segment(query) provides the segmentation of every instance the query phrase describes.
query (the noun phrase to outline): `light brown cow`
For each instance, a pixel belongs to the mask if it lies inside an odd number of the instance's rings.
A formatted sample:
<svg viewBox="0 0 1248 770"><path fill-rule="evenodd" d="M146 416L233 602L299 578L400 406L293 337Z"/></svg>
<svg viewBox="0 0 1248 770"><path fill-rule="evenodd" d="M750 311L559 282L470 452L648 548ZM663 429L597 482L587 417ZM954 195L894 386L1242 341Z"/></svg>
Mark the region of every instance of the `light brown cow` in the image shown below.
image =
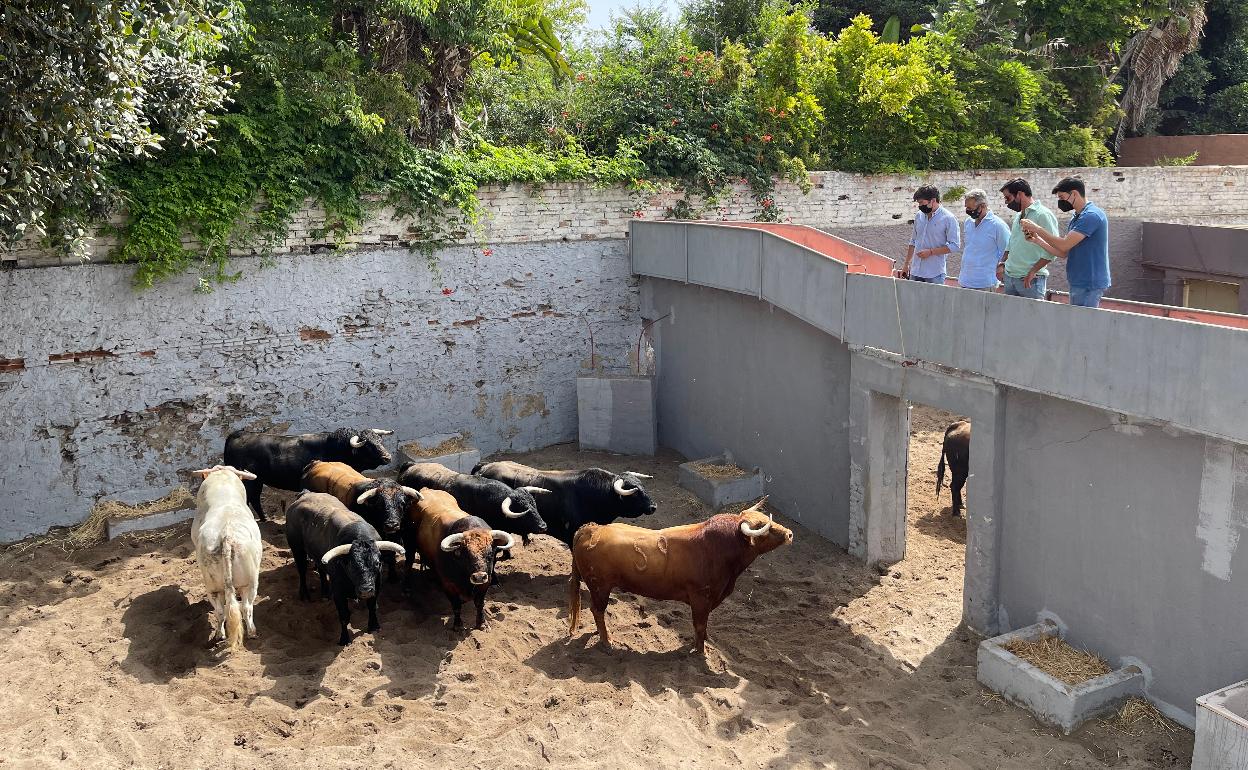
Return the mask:
<svg viewBox="0 0 1248 770"><path fill-rule="evenodd" d="M465 599L472 599L476 608L476 627L485 626L484 603L486 592L494 577L494 565L497 551L510 549L515 543L510 533L492 529L484 520L460 510L454 496L440 490L424 488L420 490L421 499L409 509L409 526L404 528L404 539L408 549L410 569L412 551L420 552L421 564L433 570L454 611L454 629L462 628L461 609Z"/></svg>
<svg viewBox="0 0 1248 770"><path fill-rule="evenodd" d="M683 601L691 606L697 652L704 654L709 614L732 593L738 576L760 555L793 541L793 533L760 511L765 498L739 514L719 514L701 523L653 530L617 523L605 525L587 524L578 529L572 548L573 560L569 589L569 635L574 633L579 620L582 579L591 593L591 606L602 645L611 646L604 616L612 590L617 588L654 599Z"/></svg>

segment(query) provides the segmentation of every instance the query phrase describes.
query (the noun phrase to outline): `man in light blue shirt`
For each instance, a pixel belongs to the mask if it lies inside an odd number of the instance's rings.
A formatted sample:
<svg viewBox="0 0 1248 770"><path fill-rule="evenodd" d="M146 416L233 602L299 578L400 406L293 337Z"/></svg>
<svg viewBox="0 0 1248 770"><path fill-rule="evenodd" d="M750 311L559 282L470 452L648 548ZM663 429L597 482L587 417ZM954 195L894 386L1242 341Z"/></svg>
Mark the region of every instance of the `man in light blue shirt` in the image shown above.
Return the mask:
<svg viewBox="0 0 1248 770"><path fill-rule="evenodd" d="M961 265L958 279L959 287L993 291L998 287L997 267L1008 245L1010 234L1009 227L989 209L986 192L980 188L967 192L964 200L965 210L968 218L964 223L962 242L963 246Z"/></svg>
<svg viewBox="0 0 1248 770"><path fill-rule="evenodd" d="M946 256L960 249L960 233L956 217L941 205L939 189L930 185L924 185L916 190L913 197L918 209L915 217L913 234L910 240L902 269L896 272L898 276L929 283L943 284L946 277Z"/></svg>

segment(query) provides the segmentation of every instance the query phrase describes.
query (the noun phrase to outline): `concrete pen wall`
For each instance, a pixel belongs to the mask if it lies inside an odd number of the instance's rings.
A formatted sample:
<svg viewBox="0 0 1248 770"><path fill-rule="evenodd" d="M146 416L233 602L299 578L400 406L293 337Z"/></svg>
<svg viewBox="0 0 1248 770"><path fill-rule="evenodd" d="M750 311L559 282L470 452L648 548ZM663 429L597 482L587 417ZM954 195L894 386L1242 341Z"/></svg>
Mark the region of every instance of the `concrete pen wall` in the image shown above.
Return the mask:
<svg viewBox="0 0 1248 770"><path fill-rule="evenodd" d="M1248 330L1229 325L1242 319L1190 311L1190 321L1147 314L1156 308L1093 309L890 279L859 248L828 236L796 244L783 230L699 223L633 223L632 265L643 277L642 310L649 317L671 314L658 328L660 440L692 455L729 451L768 474L768 489L779 508L868 561L888 562L904 556L905 403L913 400L971 415L975 423L967 507L968 545L964 606L968 623L985 633L1027 625L1042 611L1054 613L1070 626L1069 639L1118 662L1138 658L1150 671L1149 696L1171 715L1191 724L1196 696L1241 679L1248 662L1248 556L1237 548L1248 527Z"/></svg>

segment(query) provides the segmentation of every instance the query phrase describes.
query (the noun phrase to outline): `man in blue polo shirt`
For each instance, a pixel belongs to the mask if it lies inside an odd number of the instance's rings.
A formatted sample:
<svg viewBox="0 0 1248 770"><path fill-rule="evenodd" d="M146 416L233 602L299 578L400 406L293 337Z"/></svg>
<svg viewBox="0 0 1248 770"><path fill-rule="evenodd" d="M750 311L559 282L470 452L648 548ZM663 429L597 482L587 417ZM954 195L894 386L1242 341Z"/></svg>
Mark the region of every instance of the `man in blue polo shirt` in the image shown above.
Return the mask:
<svg viewBox="0 0 1248 770"><path fill-rule="evenodd" d="M1059 236L1030 221L1022 221L1022 228L1032 240L1054 256L1066 259L1071 304L1088 307L1098 307L1105 290L1111 286L1111 279L1108 252L1108 220L1103 210L1087 200L1084 182L1078 178L1068 177L1059 182L1052 192L1057 195L1059 210L1075 212L1065 236Z"/></svg>
<svg viewBox="0 0 1248 770"><path fill-rule="evenodd" d="M913 280L943 285L946 277L946 257L960 249L959 225L955 216L941 205L940 194L936 187L924 184L912 195L919 211L915 215L913 234L909 242L903 266L896 274Z"/></svg>

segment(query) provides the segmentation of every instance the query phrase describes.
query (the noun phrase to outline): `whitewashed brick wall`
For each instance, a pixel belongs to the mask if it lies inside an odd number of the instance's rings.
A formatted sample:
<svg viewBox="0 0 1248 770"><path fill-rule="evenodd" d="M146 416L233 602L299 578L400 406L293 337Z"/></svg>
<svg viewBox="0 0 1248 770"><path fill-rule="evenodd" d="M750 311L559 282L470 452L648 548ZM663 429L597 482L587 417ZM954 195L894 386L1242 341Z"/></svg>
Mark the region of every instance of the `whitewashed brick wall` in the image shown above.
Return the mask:
<svg viewBox="0 0 1248 770"><path fill-rule="evenodd" d="M865 175L836 172L810 173L812 188L806 196L793 184L781 183L774 198L786 221L828 229L905 224L913 217L912 191L921 184L932 183L944 191L954 187L983 188L995 196L1002 183L1015 176L1027 177L1041 199L1052 202L1048 191L1065 175L1079 175L1086 181L1090 196L1113 217L1165 221L1248 224L1248 166L1195 166L1187 167L1155 167L947 171L912 174ZM620 187L600 188L588 183L570 182L535 186L484 187L479 194L484 214L479 231L464 236L486 247L490 244L623 238L632 217L663 218L681 196L671 191L645 195ZM413 219L395 217L392 209L382 208L347 242L359 247L390 247L407 245L415 235ZM331 246L330 239L318 233L324 226L324 214L311 205L293 218L288 238L277 253L301 253ZM748 220L758 214L758 204L741 184L715 206L702 212L702 218ZM66 264L60 258L41 249L36 243L26 243L9 253L0 253L0 260L20 267ZM116 241L102 236L91 244L91 257L104 262Z"/></svg>

